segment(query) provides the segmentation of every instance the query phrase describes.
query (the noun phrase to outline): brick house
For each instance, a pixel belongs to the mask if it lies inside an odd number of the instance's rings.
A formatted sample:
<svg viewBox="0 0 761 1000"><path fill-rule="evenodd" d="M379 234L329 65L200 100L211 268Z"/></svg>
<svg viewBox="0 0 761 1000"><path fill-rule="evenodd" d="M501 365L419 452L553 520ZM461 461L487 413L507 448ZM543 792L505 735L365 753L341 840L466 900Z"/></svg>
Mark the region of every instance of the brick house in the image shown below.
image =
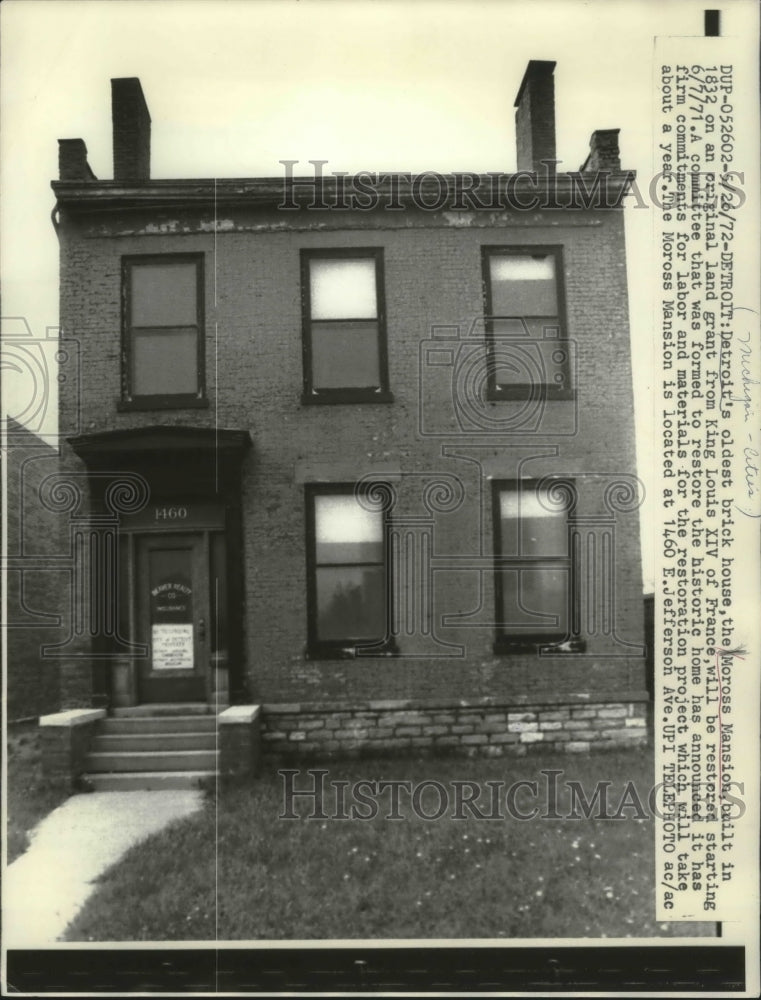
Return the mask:
<svg viewBox="0 0 761 1000"><path fill-rule="evenodd" d="M593 133L588 159L577 173L556 173L553 62L531 61L516 98L517 173L498 175L297 176L288 162L284 178L151 180L150 117L138 79L113 80L114 180L94 178L82 139L60 140L55 221L60 244L60 323L83 357L78 399L61 392L61 425L79 427L63 447L62 473L85 487L69 514L80 529L81 628L61 679L64 704L88 722L109 712L96 748L126 773L131 766L115 759L131 720L182 718L219 713L223 770L246 770L259 740L263 753L304 756L444 748L474 753L525 752L533 742L576 750L644 741L646 701L632 389L622 197L630 174L620 169L617 129Z"/></svg>

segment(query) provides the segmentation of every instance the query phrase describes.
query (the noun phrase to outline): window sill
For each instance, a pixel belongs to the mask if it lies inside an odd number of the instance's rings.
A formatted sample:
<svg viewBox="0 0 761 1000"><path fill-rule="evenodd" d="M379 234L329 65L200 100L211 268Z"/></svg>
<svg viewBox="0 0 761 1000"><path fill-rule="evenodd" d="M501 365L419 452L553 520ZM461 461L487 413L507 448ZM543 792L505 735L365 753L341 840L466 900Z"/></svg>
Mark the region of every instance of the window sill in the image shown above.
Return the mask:
<svg viewBox="0 0 761 1000"><path fill-rule="evenodd" d="M395 402L393 393L388 390L374 390L336 389L302 393L300 401L302 405L330 405L353 404L387 404Z"/></svg>
<svg viewBox="0 0 761 1000"><path fill-rule="evenodd" d="M496 655L504 655L527 654L536 655L540 653L556 655L571 655L586 652L586 642L579 638L572 638L552 639L544 637L533 637L527 636L519 638L498 637L494 643L493 650Z"/></svg>
<svg viewBox="0 0 761 1000"><path fill-rule="evenodd" d="M488 402L496 402L516 400L567 400L572 401L576 399L576 390L572 388L559 388L548 385L527 385L488 387L486 398Z"/></svg>
<svg viewBox="0 0 761 1000"><path fill-rule="evenodd" d="M305 655L306 660L360 660L374 658L385 658L397 656L399 652L396 642L392 640L381 640L375 645L358 646L349 642L342 644L316 644L307 648Z"/></svg>
<svg viewBox="0 0 761 1000"><path fill-rule="evenodd" d="M208 398L199 398L195 396L152 396L148 397L138 397L128 400L117 400L116 407L118 412L189 409L206 409L210 406Z"/></svg>

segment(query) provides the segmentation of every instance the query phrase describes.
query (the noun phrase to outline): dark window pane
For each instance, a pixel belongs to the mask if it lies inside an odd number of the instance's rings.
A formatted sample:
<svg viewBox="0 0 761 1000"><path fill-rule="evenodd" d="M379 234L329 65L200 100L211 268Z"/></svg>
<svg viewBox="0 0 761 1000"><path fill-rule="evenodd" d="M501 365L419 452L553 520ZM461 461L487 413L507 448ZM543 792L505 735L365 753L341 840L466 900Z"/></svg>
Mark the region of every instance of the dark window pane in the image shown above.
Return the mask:
<svg viewBox="0 0 761 1000"><path fill-rule="evenodd" d="M542 568L518 568L501 571L502 591L502 611L500 624L503 632L509 635L564 635L567 631L568 612L567 603L569 569L546 567Z"/></svg>
<svg viewBox="0 0 761 1000"><path fill-rule="evenodd" d="M491 313L496 316L535 316L552 315L557 312L557 300L555 274L555 259L553 255L534 256L530 255L490 255Z"/></svg>
<svg viewBox="0 0 761 1000"><path fill-rule="evenodd" d="M173 394L197 394L198 384L197 330L193 329L134 330L132 345L132 394L138 396Z"/></svg>
<svg viewBox="0 0 761 1000"><path fill-rule="evenodd" d="M316 543L316 560L318 564L355 564L378 563L383 562L383 544L382 540L362 542L358 541Z"/></svg>
<svg viewBox="0 0 761 1000"><path fill-rule="evenodd" d="M377 319L376 263L374 258L342 259L326 259L310 260L310 290L311 316L312 320L345 319Z"/></svg>
<svg viewBox="0 0 761 1000"><path fill-rule="evenodd" d="M317 638L324 641L362 640L379 639L385 635L385 602L384 585L385 575L383 566L359 567L324 567L316 569L317 599Z"/></svg>
<svg viewBox="0 0 761 1000"><path fill-rule="evenodd" d="M495 338L492 342L490 360L494 382L499 386L524 385L535 386L540 389L550 386L557 388L569 388L569 349L566 341L556 340L514 340Z"/></svg>
<svg viewBox="0 0 761 1000"><path fill-rule="evenodd" d="M518 317L494 319L492 323L492 328L495 338L504 337L513 339L529 337L528 329L523 319Z"/></svg>
<svg viewBox="0 0 761 1000"><path fill-rule="evenodd" d="M372 388L380 385L380 368L377 321L357 322L348 321L339 323L321 322L312 322L312 384L316 389L339 388Z"/></svg>
<svg viewBox="0 0 761 1000"><path fill-rule="evenodd" d="M131 323L133 327L162 326L188 326L197 324L197 297L196 284L197 264L178 262L173 263L133 266L131 270Z"/></svg>

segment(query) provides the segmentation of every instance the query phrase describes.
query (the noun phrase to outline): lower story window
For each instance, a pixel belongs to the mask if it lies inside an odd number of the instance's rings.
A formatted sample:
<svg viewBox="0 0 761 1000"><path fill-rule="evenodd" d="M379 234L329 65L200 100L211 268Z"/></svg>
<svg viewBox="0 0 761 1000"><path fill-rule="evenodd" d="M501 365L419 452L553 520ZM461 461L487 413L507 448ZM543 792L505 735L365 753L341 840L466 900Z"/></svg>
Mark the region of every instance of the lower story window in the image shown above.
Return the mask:
<svg viewBox="0 0 761 1000"><path fill-rule="evenodd" d="M309 652L313 655L354 655L359 647L367 648L385 642L388 633L387 550L385 535L385 515L355 493L354 485L333 485L307 487L308 619Z"/></svg>
<svg viewBox="0 0 761 1000"><path fill-rule="evenodd" d="M573 573L569 548L568 515L570 492L559 483L556 488L531 481L494 484L495 526L495 585L497 609L497 647L507 652L522 646L560 642L570 637L570 624L572 619Z"/></svg>

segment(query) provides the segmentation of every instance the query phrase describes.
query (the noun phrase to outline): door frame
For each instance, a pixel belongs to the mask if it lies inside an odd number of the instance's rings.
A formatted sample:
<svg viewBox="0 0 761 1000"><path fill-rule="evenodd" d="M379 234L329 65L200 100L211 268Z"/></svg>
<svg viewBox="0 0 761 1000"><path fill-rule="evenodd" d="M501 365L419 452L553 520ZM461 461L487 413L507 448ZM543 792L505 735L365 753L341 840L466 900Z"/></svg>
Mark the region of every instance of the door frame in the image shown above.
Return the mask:
<svg viewBox="0 0 761 1000"><path fill-rule="evenodd" d="M230 613L229 603L236 569L234 540L229 536L237 521L229 518L229 507L223 502L210 503L207 499L190 497L180 502L175 499L154 499L141 511L121 518L118 530L119 574L119 630L139 648L139 628L141 572L139 554L148 539L181 545L183 539L197 539L200 551L200 564L196 576L202 578L201 591L204 604L206 629L203 700L210 704L218 699L219 669L223 669L226 679L230 659L226 654L220 663L219 646L228 650L235 641L235 622ZM142 664L149 649L144 647L135 656L115 659L110 677L110 703L115 707L129 707L151 703L141 689ZM226 634L221 635L218 629L220 615L226 622ZM218 598L226 605L220 610L216 605ZM215 589L215 580L220 582L219 595Z"/></svg>

